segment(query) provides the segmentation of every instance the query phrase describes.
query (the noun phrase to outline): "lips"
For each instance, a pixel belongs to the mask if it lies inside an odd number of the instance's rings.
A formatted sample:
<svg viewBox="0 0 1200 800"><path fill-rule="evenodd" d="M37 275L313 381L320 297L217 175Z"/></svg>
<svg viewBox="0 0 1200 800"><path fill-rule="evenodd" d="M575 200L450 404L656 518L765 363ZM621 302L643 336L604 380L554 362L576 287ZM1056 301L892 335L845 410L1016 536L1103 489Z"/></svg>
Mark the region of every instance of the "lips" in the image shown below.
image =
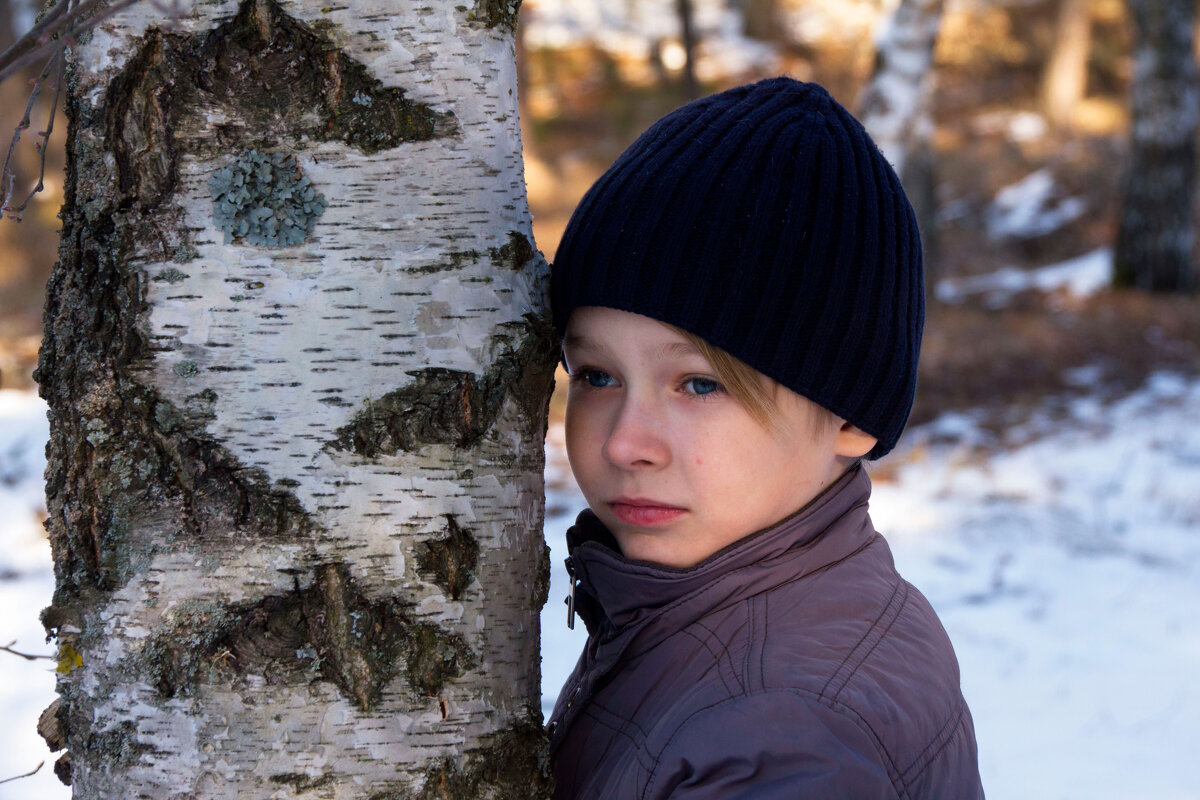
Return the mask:
<svg viewBox="0 0 1200 800"><path fill-rule="evenodd" d="M652 527L668 524L686 513L686 509L643 498L629 498L621 497L610 501L608 504L614 516L623 523L641 527Z"/></svg>

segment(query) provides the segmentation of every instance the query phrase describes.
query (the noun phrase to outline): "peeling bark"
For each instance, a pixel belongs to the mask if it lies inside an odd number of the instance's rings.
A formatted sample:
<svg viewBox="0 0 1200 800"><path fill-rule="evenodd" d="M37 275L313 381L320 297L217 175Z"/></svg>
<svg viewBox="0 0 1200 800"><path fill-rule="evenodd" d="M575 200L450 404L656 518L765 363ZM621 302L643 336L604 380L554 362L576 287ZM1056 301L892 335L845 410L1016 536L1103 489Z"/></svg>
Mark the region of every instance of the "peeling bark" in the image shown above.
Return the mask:
<svg viewBox="0 0 1200 800"><path fill-rule="evenodd" d="M46 488L57 591L42 619L70 658L45 729L69 750L56 768L79 797L539 797L548 794L538 702L538 615L548 579L542 522L542 443L554 359L545 306L546 264L532 245L520 156L510 2L400 10L383 2L333 8L314 3L245 0L201 5L172 31L158 30L153 8L136 6L114 17L74 50L68 101L68 166L61 259L50 279L38 379L52 417ZM209 180L234 154L283 153L328 201L294 244L262 246L218 229Z"/></svg>

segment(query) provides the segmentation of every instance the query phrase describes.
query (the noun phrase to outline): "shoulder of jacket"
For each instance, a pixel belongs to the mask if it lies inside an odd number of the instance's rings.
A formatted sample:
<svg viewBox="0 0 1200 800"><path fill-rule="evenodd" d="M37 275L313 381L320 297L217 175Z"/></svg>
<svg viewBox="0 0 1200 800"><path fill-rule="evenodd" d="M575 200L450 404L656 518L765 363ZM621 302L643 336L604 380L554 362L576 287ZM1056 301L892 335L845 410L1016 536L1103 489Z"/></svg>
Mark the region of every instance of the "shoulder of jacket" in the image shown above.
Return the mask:
<svg viewBox="0 0 1200 800"><path fill-rule="evenodd" d="M667 779L667 774L677 770L680 759L688 761L688 770L700 772L714 768L715 763L744 760L761 763L785 764L810 759L816 763L842 762L875 765L871 767L899 798L907 798L902 773L872 722L849 706L832 702L809 689L791 687L768 689L735 695L696 709L669 728L662 728L644 742L646 760L653 765L643 797L656 797L652 789Z"/></svg>

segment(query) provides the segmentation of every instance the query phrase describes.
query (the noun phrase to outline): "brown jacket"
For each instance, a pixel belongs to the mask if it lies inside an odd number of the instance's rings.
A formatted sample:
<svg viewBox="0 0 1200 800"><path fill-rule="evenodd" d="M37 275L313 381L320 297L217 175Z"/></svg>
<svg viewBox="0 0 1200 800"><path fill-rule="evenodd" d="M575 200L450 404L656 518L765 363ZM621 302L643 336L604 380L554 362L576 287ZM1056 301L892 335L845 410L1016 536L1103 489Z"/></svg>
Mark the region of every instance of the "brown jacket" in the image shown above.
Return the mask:
<svg viewBox="0 0 1200 800"><path fill-rule="evenodd" d="M874 530L867 512L871 481L860 467L848 473L801 511L769 529L748 536L693 567L682 570L623 559L610 534L588 510L568 533L569 567L577 581L576 606L590 633L585 649L559 697L549 724L557 798L658 799L889 798L982 799L972 718L959 689L958 665L949 639L926 599L896 573L887 543Z"/></svg>

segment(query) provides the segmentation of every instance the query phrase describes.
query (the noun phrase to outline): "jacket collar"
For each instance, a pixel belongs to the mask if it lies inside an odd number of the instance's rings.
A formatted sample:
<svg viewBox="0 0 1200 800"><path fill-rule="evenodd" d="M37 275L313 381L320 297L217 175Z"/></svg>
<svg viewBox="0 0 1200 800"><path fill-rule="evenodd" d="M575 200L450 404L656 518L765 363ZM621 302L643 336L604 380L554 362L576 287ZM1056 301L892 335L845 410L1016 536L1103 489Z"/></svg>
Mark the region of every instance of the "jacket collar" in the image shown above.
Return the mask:
<svg viewBox="0 0 1200 800"><path fill-rule="evenodd" d="M591 635L605 641L619 637L632 645L630 634L654 621L653 625L636 635L635 655L714 610L817 571L851 555L869 543L875 533L867 512L871 484L861 465L847 472L805 507L771 527L746 536L690 568L675 568L623 558L611 533L590 510L583 511L567 534L571 566L578 581L575 604Z"/></svg>

